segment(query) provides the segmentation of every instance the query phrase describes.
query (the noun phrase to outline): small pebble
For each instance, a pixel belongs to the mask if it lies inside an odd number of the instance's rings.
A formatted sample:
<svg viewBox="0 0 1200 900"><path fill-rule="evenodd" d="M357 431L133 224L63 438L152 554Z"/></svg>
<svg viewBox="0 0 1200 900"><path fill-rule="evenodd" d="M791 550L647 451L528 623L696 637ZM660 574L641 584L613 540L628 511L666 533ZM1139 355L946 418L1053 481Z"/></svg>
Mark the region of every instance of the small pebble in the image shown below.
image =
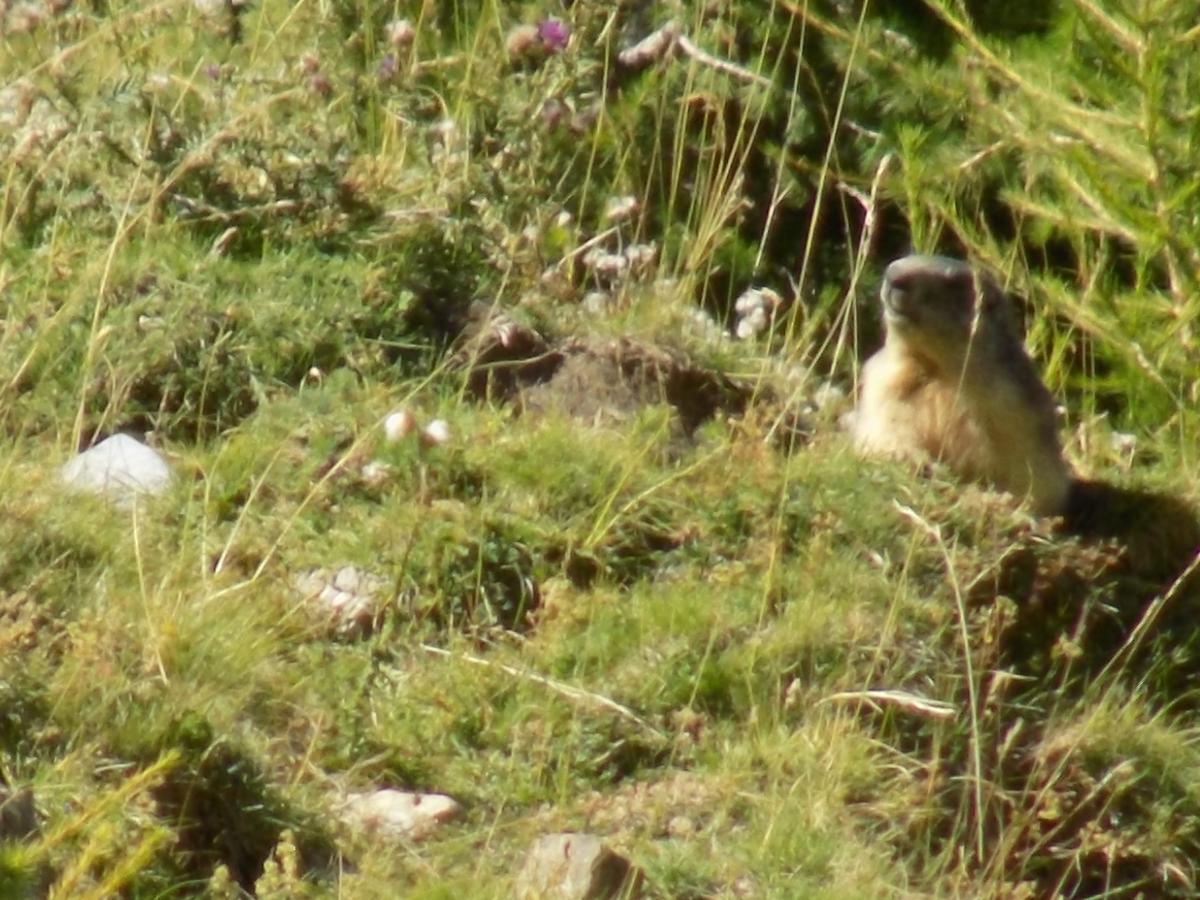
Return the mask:
<svg viewBox="0 0 1200 900"><path fill-rule="evenodd" d="M351 794L347 798L341 814L342 822L352 829L395 841L408 840L420 840L427 836L438 826L459 817L463 811L461 805L449 796L438 794L426 794L386 789L366 793Z"/></svg>

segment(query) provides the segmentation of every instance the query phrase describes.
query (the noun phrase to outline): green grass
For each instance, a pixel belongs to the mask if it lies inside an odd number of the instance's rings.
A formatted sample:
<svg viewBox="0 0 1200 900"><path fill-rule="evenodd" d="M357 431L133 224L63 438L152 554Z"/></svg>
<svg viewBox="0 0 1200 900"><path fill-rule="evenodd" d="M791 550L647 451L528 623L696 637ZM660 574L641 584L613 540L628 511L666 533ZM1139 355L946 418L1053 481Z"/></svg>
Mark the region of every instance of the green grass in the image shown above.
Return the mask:
<svg viewBox="0 0 1200 900"><path fill-rule="evenodd" d="M831 2L673 4L644 15L609 4L259 2L232 21L183 3L77 4L26 28L11 10L0 29L0 781L33 787L42 821L38 835L0 843L2 896L508 897L529 844L550 831L591 830L638 863L651 897L1194 896L1200 840L1192 575L1178 549L1199 498L1193 138L1197 31L1179 4L1073 0L1025 18L939 1L851 18ZM911 249L964 253L997 271L1024 300L1031 348L1065 407L1068 451L1081 472L1181 500L1132 505L1123 537L1067 536L941 471L857 459L832 410L805 411L823 379L852 390L856 361L875 347L874 289L883 264ZM630 338L747 385L746 409L721 409L688 435L666 402L587 422L558 409L476 398L469 389L470 355L452 351L472 300L494 305L556 344ZM56 470L78 449L121 429L149 435L178 475L166 496L125 508L63 491ZM381 787L449 793L465 807L462 819L401 850L344 830L333 811L340 793ZM297 596L297 575L350 564L384 578L388 602L370 635L335 635ZM749 285L773 287L790 305L758 341L720 340L695 323L698 309L731 326L734 300ZM671 13L695 45L733 68L683 54L630 73L616 54ZM567 52L515 61L503 49L510 27L561 16L573 31ZM447 445L387 444L379 423L397 407L449 422ZM590 245L617 252L635 242L657 247L650 271L612 282L583 263ZM788 454L772 436L797 411L811 433ZM390 45L387 24L406 16L416 28L412 46ZM609 200L630 195L640 210L624 222L605 220ZM587 312L582 299L597 288L611 293L610 313ZM363 474L371 460L391 467L381 481Z"/></svg>

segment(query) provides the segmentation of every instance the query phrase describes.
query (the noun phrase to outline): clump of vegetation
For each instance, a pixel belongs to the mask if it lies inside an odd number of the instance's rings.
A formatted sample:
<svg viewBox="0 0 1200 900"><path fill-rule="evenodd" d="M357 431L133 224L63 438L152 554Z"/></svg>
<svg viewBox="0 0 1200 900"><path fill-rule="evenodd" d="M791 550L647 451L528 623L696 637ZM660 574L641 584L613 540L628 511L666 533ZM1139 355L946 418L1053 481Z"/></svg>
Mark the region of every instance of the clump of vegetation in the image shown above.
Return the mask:
<svg viewBox="0 0 1200 900"><path fill-rule="evenodd" d="M509 896L526 847L546 832L592 829L636 862L658 897L1192 895L1199 879L1194 613L1197 595L1197 277L1194 17L1170 0L1063 0L1053 4L776 2L642 3L113 3L0 3L0 444L0 793L31 787L38 827L0 832L0 893L16 896ZM1070 535L942 472L857 460L838 427L859 358L876 347L876 277L890 258L914 250L965 255L994 270L1023 303L1030 347L1058 396L1091 511ZM65 491L56 467L115 432L131 432L164 452L176 476L165 495L123 505ZM398 854L339 820L345 793L383 788L447 793L464 814ZM338 631L296 586L300 574L345 567L372 576L370 627ZM401 407L442 432L388 436L380 423ZM762 320L738 331L750 288Z"/></svg>

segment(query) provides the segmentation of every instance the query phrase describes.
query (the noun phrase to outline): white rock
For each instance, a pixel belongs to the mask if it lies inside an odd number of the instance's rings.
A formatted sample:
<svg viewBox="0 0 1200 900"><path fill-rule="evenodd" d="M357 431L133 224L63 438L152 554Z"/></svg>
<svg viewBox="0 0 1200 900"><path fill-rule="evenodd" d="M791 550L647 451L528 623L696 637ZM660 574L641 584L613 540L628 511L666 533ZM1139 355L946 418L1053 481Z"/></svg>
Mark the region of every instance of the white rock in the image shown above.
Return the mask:
<svg viewBox="0 0 1200 900"><path fill-rule="evenodd" d="M309 605L318 616L327 620L332 633L345 637L356 637L371 630L380 611L388 583L385 578L352 566L345 566L333 573L327 568L313 569L296 577L293 581L294 590L301 600Z"/></svg>
<svg viewBox="0 0 1200 900"><path fill-rule="evenodd" d="M346 566L338 570L334 577L333 582L334 587L341 591L352 592L357 592L360 586L361 577L359 572L354 566Z"/></svg>
<svg viewBox="0 0 1200 900"><path fill-rule="evenodd" d="M371 597L347 591L334 591L332 597L327 600L328 607L333 618L340 623L339 632L345 634L354 634L363 633L369 630L374 618L375 606Z"/></svg>
<svg viewBox="0 0 1200 900"><path fill-rule="evenodd" d="M340 820L350 828L390 840L420 840L426 837L438 826L459 817L462 806L449 796L438 794L426 794L387 789L372 792L349 794L340 813Z"/></svg>
<svg viewBox="0 0 1200 900"><path fill-rule="evenodd" d="M301 575L296 576L293 580L293 588L305 598L318 596L325 586L327 573L325 569L315 569Z"/></svg>
<svg viewBox="0 0 1200 900"><path fill-rule="evenodd" d="M171 470L165 459L153 449L127 435L115 434L69 461L61 470L61 479L73 488L107 495L117 500L125 501L138 494L159 495L168 489L171 479Z"/></svg>
<svg viewBox="0 0 1200 900"><path fill-rule="evenodd" d="M534 842L517 881L517 896L523 900L600 900L604 898L636 896L637 884L642 879L639 871L626 859L609 848L596 836L585 834L564 833L545 836Z"/></svg>

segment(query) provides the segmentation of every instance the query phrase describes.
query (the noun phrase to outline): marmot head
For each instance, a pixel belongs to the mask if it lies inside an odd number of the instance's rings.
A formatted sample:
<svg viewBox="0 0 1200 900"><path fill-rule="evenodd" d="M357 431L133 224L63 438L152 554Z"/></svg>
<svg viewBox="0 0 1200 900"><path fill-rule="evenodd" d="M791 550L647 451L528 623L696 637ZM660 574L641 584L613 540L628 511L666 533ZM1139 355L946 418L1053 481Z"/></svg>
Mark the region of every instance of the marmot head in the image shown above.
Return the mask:
<svg viewBox="0 0 1200 900"><path fill-rule="evenodd" d="M965 262L942 256L909 255L893 262L886 268L881 295L888 335L903 341L908 349L944 373L960 374L970 354L1000 352L1014 340L1018 341L1010 301L991 278L973 269Z"/></svg>

